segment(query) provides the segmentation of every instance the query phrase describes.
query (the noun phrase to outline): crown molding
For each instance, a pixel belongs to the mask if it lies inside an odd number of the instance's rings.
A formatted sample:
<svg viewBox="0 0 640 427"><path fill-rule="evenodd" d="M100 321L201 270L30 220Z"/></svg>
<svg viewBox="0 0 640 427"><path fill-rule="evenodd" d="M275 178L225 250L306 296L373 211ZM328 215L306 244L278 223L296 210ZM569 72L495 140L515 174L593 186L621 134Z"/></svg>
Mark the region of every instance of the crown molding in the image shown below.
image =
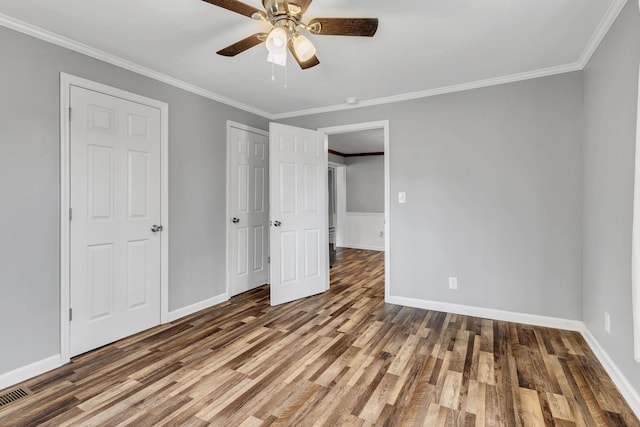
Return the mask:
<svg viewBox="0 0 640 427"><path fill-rule="evenodd" d="M269 119L273 119L272 114L252 106L237 101L199 87L114 55L108 53L71 39L27 23L6 15L0 14L0 25L5 27L36 38L68 49L119 67L150 78L201 96Z"/></svg>
<svg viewBox="0 0 640 427"><path fill-rule="evenodd" d="M628 0L614 0L610 6L602 20L596 29L589 42L585 48L578 62L580 69L584 69L590 59L597 49L611 27L626 4Z"/></svg>
<svg viewBox="0 0 640 427"><path fill-rule="evenodd" d="M273 119L282 119L324 113L374 106L418 99L451 93L509 83L581 70L580 63L575 63L504 76L460 84L414 92L386 97L360 101L357 105L352 105L342 104L283 113L273 114Z"/></svg>
<svg viewBox="0 0 640 427"><path fill-rule="evenodd" d="M360 101L357 105L340 104L301 110L279 113L270 113L253 106L226 97L116 56L68 38L5 15L0 14L0 25L34 37L69 49L187 91L241 110L261 116L269 120L275 120L375 106L406 101L509 83L570 72L582 70L586 65L626 4L628 0L614 0L581 55L577 62L568 64L494 78L396 95Z"/></svg>

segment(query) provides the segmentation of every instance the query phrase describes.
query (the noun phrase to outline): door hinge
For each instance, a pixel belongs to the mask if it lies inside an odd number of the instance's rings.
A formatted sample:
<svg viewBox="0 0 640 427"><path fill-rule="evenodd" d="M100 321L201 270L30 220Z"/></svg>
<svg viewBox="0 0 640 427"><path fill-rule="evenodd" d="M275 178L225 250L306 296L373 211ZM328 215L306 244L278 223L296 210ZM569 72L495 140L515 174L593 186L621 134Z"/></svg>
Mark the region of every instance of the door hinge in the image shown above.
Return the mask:
<svg viewBox="0 0 640 427"><path fill-rule="evenodd" d="M69 308L69 321L72 321L72 308Z"/></svg>
<svg viewBox="0 0 640 427"><path fill-rule="evenodd" d="M270 256L268 256L267 259L267 263L271 264L270 263Z"/></svg>
<svg viewBox="0 0 640 427"><path fill-rule="evenodd" d="M69 121L72 121L72 109L73 108L69 107L68 112L69 117Z"/></svg>
<svg viewBox="0 0 640 427"><path fill-rule="evenodd" d="M73 220L72 219L72 208L69 208L69 221Z"/></svg>

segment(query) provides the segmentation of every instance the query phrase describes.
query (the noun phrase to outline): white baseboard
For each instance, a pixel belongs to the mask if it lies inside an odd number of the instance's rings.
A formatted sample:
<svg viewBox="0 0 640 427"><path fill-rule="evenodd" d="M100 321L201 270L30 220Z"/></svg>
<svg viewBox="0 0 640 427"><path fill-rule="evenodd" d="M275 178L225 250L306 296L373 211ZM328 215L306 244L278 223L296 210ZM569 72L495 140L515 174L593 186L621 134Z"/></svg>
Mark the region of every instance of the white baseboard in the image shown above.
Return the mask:
<svg viewBox="0 0 640 427"><path fill-rule="evenodd" d="M19 368L0 375L0 390L13 386L24 381L62 366L60 355L55 355Z"/></svg>
<svg viewBox="0 0 640 427"><path fill-rule="evenodd" d="M171 322L205 309L209 308L213 306L228 300L229 298L226 292L217 296L195 303L191 305L174 310L169 312L167 316L167 322Z"/></svg>
<svg viewBox="0 0 640 427"><path fill-rule="evenodd" d="M640 418L640 394L636 388L630 383L598 341L584 323L583 330L580 331L593 352L596 356L627 402L638 418Z"/></svg>
<svg viewBox="0 0 640 427"><path fill-rule="evenodd" d="M498 320L569 330L580 332L637 417L640 418L640 393L627 379L583 322L579 321L477 307L394 296L389 296L386 301L388 303L418 308ZM57 368L63 365L60 355L55 355L0 375L0 390L7 388ZM228 300L227 293L169 312L168 317L169 321L173 321Z"/></svg>
<svg viewBox="0 0 640 427"><path fill-rule="evenodd" d="M401 305L418 308L465 315L486 318L496 320L520 323L538 326L562 329L581 332L584 330L584 325L581 321L565 319L522 313L493 309L462 305L395 296L389 296L386 302Z"/></svg>
<svg viewBox="0 0 640 427"><path fill-rule="evenodd" d="M384 247L371 246L365 245L345 244L342 245L338 247L357 249L367 250L378 251L384 251Z"/></svg>
<svg viewBox="0 0 640 427"><path fill-rule="evenodd" d="M0 390L13 386L24 381L62 366L68 362L62 360L61 355L55 355L5 373L0 375ZM205 300L173 311L168 313L168 322L176 320L228 300L229 299L226 293Z"/></svg>
<svg viewBox="0 0 640 427"><path fill-rule="evenodd" d="M584 323L580 321L528 314L492 309L447 303L395 296L389 296L384 302L400 305L444 312L526 324L574 331L580 332L591 349L627 402L637 417L640 418L640 395L638 391L627 379L600 344Z"/></svg>

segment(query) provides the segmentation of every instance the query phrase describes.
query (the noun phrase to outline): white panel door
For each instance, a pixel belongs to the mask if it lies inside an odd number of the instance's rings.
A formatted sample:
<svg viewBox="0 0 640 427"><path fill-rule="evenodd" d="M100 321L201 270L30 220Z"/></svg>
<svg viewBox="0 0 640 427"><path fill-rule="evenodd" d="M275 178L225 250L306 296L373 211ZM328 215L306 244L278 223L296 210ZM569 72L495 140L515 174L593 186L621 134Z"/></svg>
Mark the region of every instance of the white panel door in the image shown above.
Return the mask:
<svg viewBox="0 0 640 427"><path fill-rule="evenodd" d="M271 305L276 305L323 292L328 289L328 225L327 196L327 153L324 143L324 135L320 132L271 123L269 136L270 144L270 203Z"/></svg>
<svg viewBox="0 0 640 427"><path fill-rule="evenodd" d="M72 214L70 226L70 306L72 310L72 319L70 323L70 355L74 356L160 324L160 235L151 228L160 225L160 110L72 85L70 96L72 112L70 143L71 169L70 193Z"/></svg>
<svg viewBox="0 0 640 427"><path fill-rule="evenodd" d="M229 285L230 297L268 283L268 200L267 194L268 186L268 137L234 127L230 127L229 144L229 199L230 209L228 268L230 281Z"/></svg>

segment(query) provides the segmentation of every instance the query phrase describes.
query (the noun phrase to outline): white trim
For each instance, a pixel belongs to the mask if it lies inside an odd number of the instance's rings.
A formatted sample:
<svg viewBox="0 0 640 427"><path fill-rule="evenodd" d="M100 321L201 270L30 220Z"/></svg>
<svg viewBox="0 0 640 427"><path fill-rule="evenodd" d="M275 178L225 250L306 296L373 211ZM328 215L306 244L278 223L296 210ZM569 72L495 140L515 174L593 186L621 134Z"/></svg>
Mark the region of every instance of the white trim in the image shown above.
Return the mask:
<svg viewBox="0 0 640 427"><path fill-rule="evenodd" d="M169 308L169 146L169 119L168 104L156 101L161 111L161 188L161 222L165 230L160 233L161 244L161 323L167 323Z"/></svg>
<svg viewBox="0 0 640 427"><path fill-rule="evenodd" d="M236 122L228 120L226 123L227 123L227 130L232 127L234 127L238 129L244 130L248 132L255 133L259 135L265 136L269 136L269 132L265 130L253 127Z"/></svg>
<svg viewBox="0 0 640 427"><path fill-rule="evenodd" d="M578 62L580 69L584 69L586 65L599 46L602 41L620 13L626 4L628 0L614 0L611 4L583 52Z"/></svg>
<svg viewBox="0 0 640 427"><path fill-rule="evenodd" d="M640 71L639 73L639 80L637 106L637 118L636 133L635 156L634 198L633 199L633 218L632 241L632 309L634 329L634 359L640 363Z"/></svg>
<svg viewBox="0 0 640 427"><path fill-rule="evenodd" d="M253 106L242 103L159 72L68 38L6 15L0 14L0 25L45 41L57 45L170 85L221 103L261 116L270 120L275 120L379 105L416 99L486 87L582 70L597 48L628 0L614 0L577 62L541 69L443 87L360 101L356 106L341 104L301 110L279 113L270 113Z"/></svg>
<svg viewBox="0 0 640 427"><path fill-rule="evenodd" d="M554 75L577 71L582 69L578 63L564 65L515 74L443 87L402 94L391 96L360 101L356 106L341 104L309 109L275 114L272 115L274 119L282 119L317 114L374 106L399 102L423 98L498 85Z"/></svg>
<svg viewBox="0 0 640 427"><path fill-rule="evenodd" d="M168 259L169 233L168 172L168 104L152 99L61 72L60 77L60 189L60 303L61 329L60 340L60 363L67 363L70 359L69 347L70 343L69 330L70 324L69 320L70 290L69 260L70 243L69 239L70 227L68 219L70 204L69 190L70 180L70 165L69 161L70 147L70 129L68 115L70 104L70 99L69 95L71 86L76 86L113 96L159 109L161 113L161 222L166 231L160 233L161 243L160 277L161 283L161 306L160 319L161 323L166 323L168 318Z"/></svg>
<svg viewBox="0 0 640 427"><path fill-rule="evenodd" d="M202 301L168 312L168 322L172 322L181 318L185 317L202 310L207 309L211 307L226 301L229 300L228 294L224 293Z"/></svg>
<svg viewBox="0 0 640 427"><path fill-rule="evenodd" d="M30 364L2 374L0 374L0 390L10 387L27 380L62 366L61 357L60 355L55 355Z"/></svg>
<svg viewBox="0 0 640 427"><path fill-rule="evenodd" d="M394 304L417 308L464 315L517 323L575 331L581 333L587 343L594 354L623 396L636 416L640 418L640 395L637 389L631 384L587 327L582 321L565 319L529 314L447 303L396 296L390 296L384 301Z"/></svg>
<svg viewBox="0 0 640 427"><path fill-rule="evenodd" d="M538 315L522 313L486 308L462 305L397 296L391 296L385 301L389 303L411 307L437 311L491 319L496 320L519 323L582 332L584 329L584 324L578 320L571 320Z"/></svg>
<svg viewBox="0 0 640 427"><path fill-rule="evenodd" d="M70 262L69 258L70 244L70 226L69 217L70 195L70 167L69 163L70 153L70 143L69 139L70 129L69 122L70 94L70 85L66 74L61 73L60 78L60 181L60 295L60 363L68 363L70 359L69 317L70 299Z"/></svg>
<svg viewBox="0 0 640 427"><path fill-rule="evenodd" d="M231 258L230 241L229 237L231 224L230 220L232 216L231 209L231 199L230 188L231 178L230 174L231 150L231 146L232 142L230 136L231 132L231 128L235 128L267 137L269 136L268 131L248 126L243 124L228 120L226 123L226 185L226 209L225 244L226 249L225 254L225 271L226 295L231 295L230 283L231 271L231 264L233 261Z"/></svg>
<svg viewBox="0 0 640 427"><path fill-rule="evenodd" d="M330 162L333 166L336 172L336 212L337 216L336 221L336 247L344 247L346 231L346 174L346 165L337 163Z"/></svg>
<svg viewBox="0 0 640 427"><path fill-rule="evenodd" d="M223 96L170 76L82 43L9 16L0 13L0 25L47 42L57 45L82 54L133 72L167 84L204 97L266 118L272 118L271 114L260 109Z"/></svg>
<svg viewBox="0 0 640 427"><path fill-rule="evenodd" d="M388 120L377 121L351 124L321 128L319 130L327 135L341 133L382 128L384 131L384 201L385 210L384 215L385 254L384 258L385 266L385 299L386 303L390 297L391 282L391 278L390 227L390 160L390 133ZM328 141L327 136L324 141Z"/></svg>
<svg viewBox="0 0 640 427"><path fill-rule="evenodd" d="M617 387L637 417L640 418L640 396L639 392L627 379L621 371L588 328L583 323L583 329L580 331L593 352L603 366L605 370Z"/></svg>

